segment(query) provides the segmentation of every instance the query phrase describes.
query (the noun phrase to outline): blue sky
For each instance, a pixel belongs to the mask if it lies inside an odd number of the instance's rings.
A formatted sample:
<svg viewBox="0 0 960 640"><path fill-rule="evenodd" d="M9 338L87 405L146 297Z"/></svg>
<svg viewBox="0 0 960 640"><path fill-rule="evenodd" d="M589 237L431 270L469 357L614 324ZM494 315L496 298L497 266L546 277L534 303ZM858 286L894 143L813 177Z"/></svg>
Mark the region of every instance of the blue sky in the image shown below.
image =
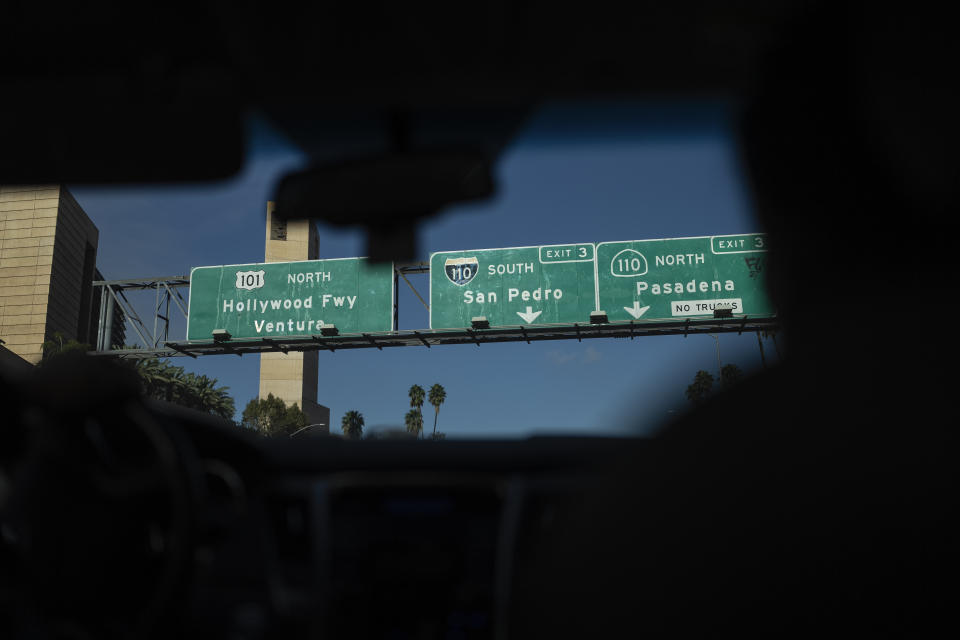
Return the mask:
<svg viewBox="0 0 960 640"><path fill-rule="evenodd" d="M729 234L759 231L740 164L729 106L716 102L700 103L555 104L540 108L501 157L496 170L498 194L484 203L452 208L422 225L419 232L420 258L426 260L432 251ZM650 433L686 406L684 391L698 369L717 370L716 343L709 335L694 336L498 344L320 352L318 401L330 407L334 433L344 412L353 408L364 414L368 430L401 426L408 407L407 391L414 382L426 388L439 381L448 391L440 413L439 428L450 437L523 437L542 434L622 435ZM188 274L193 267L263 261L265 208L277 178L305 163L303 155L263 119L250 119L249 155L243 171L231 181L205 185L125 188L84 186L70 188L100 231L98 265L107 279ZM218 379L236 398L239 412L258 391L258 355L175 358L175 364ZM752 372L761 366L756 335L723 334L719 338L721 360ZM365 253L362 233L320 227L320 258L353 257ZM398 293L401 329L427 328L427 312L402 281ZM413 283L425 297L429 289L427 276L413 277ZM176 321L170 339L183 338L185 323ZM432 427L433 411L428 405L424 419ZM151 300L144 297L141 313L149 313ZM776 357L768 342L768 359Z"/></svg>

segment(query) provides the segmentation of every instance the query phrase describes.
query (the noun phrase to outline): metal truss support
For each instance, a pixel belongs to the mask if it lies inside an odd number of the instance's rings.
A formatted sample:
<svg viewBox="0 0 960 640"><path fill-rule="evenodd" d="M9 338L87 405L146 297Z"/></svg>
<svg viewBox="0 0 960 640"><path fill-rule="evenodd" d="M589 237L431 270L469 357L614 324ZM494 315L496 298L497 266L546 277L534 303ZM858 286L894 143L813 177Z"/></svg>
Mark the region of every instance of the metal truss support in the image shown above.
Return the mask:
<svg viewBox="0 0 960 640"><path fill-rule="evenodd" d="M409 287L413 292L417 298L423 305L425 309L429 312L430 308L429 305L423 298L413 285L407 278L403 272L398 271L399 275L403 278L404 281Z"/></svg>
<svg viewBox="0 0 960 640"><path fill-rule="evenodd" d="M429 306L423 299L407 277L407 274L416 274L429 273L429 262L412 262L410 263L399 263L394 265L394 297L393 320L393 331L399 330L399 280L402 278L429 312Z"/></svg>
<svg viewBox="0 0 960 640"><path fill-rule="evenodd" d="M573 324L543 325L519 325L486 329L467 328L448 330L398 330L399 309L394 295L394 330L388 332L323 335L289 336L229 340L224 342L179 340L169 340L171 309L175 307L186 320L188 315L187 302L180 291L190 283L189 275L168 277L94 281L92 286L101 288L100 318L96 350L91 355L125 358L144 358L211 355L303 351L375 348L382 350L387 347L474 344L478 347L486 343L519 342L531 343L548 340L582 340L600 338L631 338L660 335L680 335L772 330L779 326L777 318L752 318L744 316L677 321L655 321L589 325ZM135 349L111 349L110 339L115 305L119 305L143 346ZM139 315L127 296L130 291L154 291L152 331ZM429 262L396 264L394 276L395 290L400 278L411 284L405 275L429 273ZM414 290L426 308L429 304Z"/></svg>
<svg viewBox="0 0 960 640"><path fill-rule="evenodd" d="M180 290L189 286L189 276L173 276L169 277L93 281L92 286L100 288L101 296L100 312L96 345L97 353L112 352L115 345L111 344L112 327L115 305L119 307L145 349L166 349L165 345L169 339L171 301L187 319L187 303ZM154 290L153 324L152 331L137 311L127 295L128 292Z"/></svg>
<svg viewBox="0 0 960 640"><path fill-rule="evenodd" d="M381 350L390 347L496 343L509 342L535 342L551 340L614 338L630 338L648 336L731 333L769 329L779 326L776 318L751 318L734 317L729 318L679 322L675 321L605 324L592 325L589 331L578 325L558 325L518 326L484 329L396 331L378 333L344 334L333 336L306 336L232 340L228 342L198 341L166 342L164 347L98 352L93 355L106 355L122 358L140 358L234 354L274 352L376 348Z"/></svg>

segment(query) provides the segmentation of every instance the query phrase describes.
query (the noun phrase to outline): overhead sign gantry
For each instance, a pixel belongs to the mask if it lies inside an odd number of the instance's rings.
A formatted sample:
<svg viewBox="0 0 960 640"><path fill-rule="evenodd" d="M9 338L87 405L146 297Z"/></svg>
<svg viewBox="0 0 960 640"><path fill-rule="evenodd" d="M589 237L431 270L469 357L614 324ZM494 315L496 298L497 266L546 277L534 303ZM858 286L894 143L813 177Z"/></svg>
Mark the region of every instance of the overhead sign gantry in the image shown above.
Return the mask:
<svg viewBox="0 0 960 640"><path fill-rule="evenodd" d="M765 234L731 235L436 252L428 262L406 265L378 264L359 258L199 267L191 272L187 340L165 342L163 348L154 339L143 349L98 351L124 357L145 357L322 349L330 350L398 346L598 338L760 330L777 324L776 311L764 290L768 248ZM429 311L429 329L410 331L397 330L396 278L416 273L430 273Z"/></svg>

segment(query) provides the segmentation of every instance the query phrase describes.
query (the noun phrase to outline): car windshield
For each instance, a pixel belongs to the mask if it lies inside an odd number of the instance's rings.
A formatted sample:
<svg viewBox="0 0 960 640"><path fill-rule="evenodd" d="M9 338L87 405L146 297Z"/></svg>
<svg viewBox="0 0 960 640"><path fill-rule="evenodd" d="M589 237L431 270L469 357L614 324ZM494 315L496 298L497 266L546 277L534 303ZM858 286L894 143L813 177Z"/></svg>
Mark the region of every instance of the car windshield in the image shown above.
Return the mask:
<svg viewBox="0 0 960 640"><path fill-rule="evenodd" d="M762 231L754 216L734 132L735 106L722 101L632 102L553 102L536 109L496 160L493 171L497 190L491 199L447 208L418 225L417 260L427 262L435 252L742 234ZM319 355L317 402L330 408L330 433L338 435L348 410L363 414L365 436L404 429L410 387L442 385L446 396L438 413L426 403L426 432L436 430L449 438L524 438L537 435L646 436L692 405L687 390L701 370L718 380L727 364L747 375L778 357L769 335L726 333L559 340L323 351ZM235 179L211 184L125 187L80 185L69 189L100 231L97 265L106 280L186 275L195 267L264 262L265 210L280 177L307 164L305 155L264 117L250 117L246 166ZM238 422L246 405L258 395L260 355L175 357L174 364L229 388ZM397 282L398 329L429 330L430 275L410 272ZM364 231L319 225L319 259L346 258L366 255ZM154 291L128 294L148 325L153 319ZM185 319L173 308L168 338L177 341L185 337ZM125 339L132 346L143 342L130 326Z"/></svg>

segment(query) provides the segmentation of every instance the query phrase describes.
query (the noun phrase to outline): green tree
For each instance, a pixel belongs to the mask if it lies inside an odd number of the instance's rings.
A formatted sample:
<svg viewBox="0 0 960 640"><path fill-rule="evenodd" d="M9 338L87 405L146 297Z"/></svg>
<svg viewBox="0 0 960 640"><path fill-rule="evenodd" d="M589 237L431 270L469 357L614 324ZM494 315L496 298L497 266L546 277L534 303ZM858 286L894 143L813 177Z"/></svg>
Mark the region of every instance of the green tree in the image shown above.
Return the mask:
<svg viewBox="0 0 960 640"><path fill-rule="evenodd" d="M362 439L362 431L364 424L364 419L361 413L354 410L346 412L342 418L341 425L342 431L347 438L357 440Z"/></svg>
<svg viewBox="0 0 960 640"><path fill-rule="evenodd" d="M423 425L422 413L417 409L411 409L405 416L405 424L407 432L411 433L418 437L422 433Z"/></svg>
<svg viewBox="0 0 960 640"><path fill-rule="evenodd" d="M192 409L216 415L228 420L232 420L235 412L235 401L229 394L229 387L217 386L218 380L192 373L185 373L183 367L174 366L169 361L150 358L135 361L133 368L140 380L141 390L145 397L173 402Z"/></svg>
<svg viewBox="0 0 960 640"><path fill-rule="evenodd" d="M696 406L701 404L709 397L713 390L714 378L711 374L703 370L699 370L696 374L693 383L686 388L686 397L692 404Z"/></svg>
<svg viewBox="0 0 960 640"><path fill-rule="evenodd" d="M302 412L296 403L288 406L280 399L269 393L266 399L256 398L252 399L245 408L242 415L241 426L252 429L265 436L288 436L307 425L307 416Z"/></svg>
<svg viewBox="0 0 960 640"><path fill-rule="evenodd" d="M65 337L60 331L55 331L50 339L44 341L41 346L42 352L42 356L39 365L42 366L54 358L59 356L68 354L81 355L91 350L91 345L72 339L65 339Z"/></svg>
<svg viewBox="0 0 960 640"><path fill-rule="evenodd" d="M743 373L741 369L735 364L727 364L722 367L720 374L720 382L722 388L728 388L732 386L742 379Z"/></svg>
<svg viewBox="0 0 960 640"><path fill-rule="evenodd" d="M436 439L437 430L437 423L440 405L445 401L446 395L444 387L437 383L432 386L429 391L429 401L435 410L435 419L432 438Z"/></svg>

